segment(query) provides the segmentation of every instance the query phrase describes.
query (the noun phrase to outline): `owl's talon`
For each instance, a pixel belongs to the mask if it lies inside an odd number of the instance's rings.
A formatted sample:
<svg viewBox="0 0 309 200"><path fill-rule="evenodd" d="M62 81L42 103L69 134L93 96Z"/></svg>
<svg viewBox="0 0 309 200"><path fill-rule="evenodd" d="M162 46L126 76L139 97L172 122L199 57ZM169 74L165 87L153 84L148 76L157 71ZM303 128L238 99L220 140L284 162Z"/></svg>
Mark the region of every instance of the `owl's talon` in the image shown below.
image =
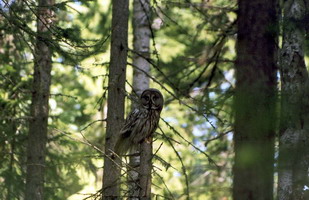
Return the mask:
<svg viewBox="0 0 309 200"><path fill-rule="evenodd" d="M151 139L153 138L149 137L147 138L145 138L146 143L150 144L151 143Z"/></svg>

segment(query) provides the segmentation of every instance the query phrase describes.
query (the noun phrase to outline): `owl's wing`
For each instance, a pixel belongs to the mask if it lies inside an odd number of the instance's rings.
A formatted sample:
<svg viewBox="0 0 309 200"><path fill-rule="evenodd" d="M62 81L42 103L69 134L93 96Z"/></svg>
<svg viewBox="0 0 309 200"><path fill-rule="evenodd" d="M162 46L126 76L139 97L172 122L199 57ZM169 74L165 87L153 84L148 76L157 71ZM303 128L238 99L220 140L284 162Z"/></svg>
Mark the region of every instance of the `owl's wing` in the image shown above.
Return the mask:
<svg viewBox="0 0 309 200"><path fill-rule="evenodd" d="M140 110L136 108L136 109L133 110L128 116L125 121L124 125L120 131L120 136L123 137L129 137L131 132L132 132L133 127L135 126L138 120L141 116L140 117L141 113Z"/></svg>
<svg viewBox="0 0 309 200"><path fill-rule="evenodd" d="M120 131L120 134L117 142L115 146L115 152L120 155L123 154L124 154L131 148L132 148L131 140L129 139L132 133L132 131L138 120L141 116L141 113L139 109L134 109L128 116L125 121L124 125Z"/></svg>
<svg viewBox="0 0 309 200"><path fill-rule="evenodd" d="M133 138L134 143L139 143L146 138L148 138L153 135L158 126L158 124L160 117L160 112L156 111L151 111L147 114L147 118L145 115L144 119L146 120L139 120L139 124L135 127L139 127L139 130L136 130L137 133L139 133L139 134L135 134Z"/></svg>

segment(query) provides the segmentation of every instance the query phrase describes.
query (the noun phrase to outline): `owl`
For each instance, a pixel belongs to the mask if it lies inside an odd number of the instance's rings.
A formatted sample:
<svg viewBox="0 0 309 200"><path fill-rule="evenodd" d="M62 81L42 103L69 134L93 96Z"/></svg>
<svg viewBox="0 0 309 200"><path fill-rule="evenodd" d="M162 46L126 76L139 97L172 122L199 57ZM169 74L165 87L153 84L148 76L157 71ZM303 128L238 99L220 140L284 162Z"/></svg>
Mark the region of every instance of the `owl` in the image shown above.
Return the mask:
<svg viewBox="0 0 309 200"><path fill-rule="evenodd" d="M143 91L140 97L139 101L139 105L128 115L122 128L120 131L119 140L116 142L115 151L118 155L122 155L126 153L130 150L134 150L137 149L139 144L144 140L150 137L155 131L158 125L159 120L161 111L163 107L164 100L162 95L160 91L156 89L150 88Z"/></svg>

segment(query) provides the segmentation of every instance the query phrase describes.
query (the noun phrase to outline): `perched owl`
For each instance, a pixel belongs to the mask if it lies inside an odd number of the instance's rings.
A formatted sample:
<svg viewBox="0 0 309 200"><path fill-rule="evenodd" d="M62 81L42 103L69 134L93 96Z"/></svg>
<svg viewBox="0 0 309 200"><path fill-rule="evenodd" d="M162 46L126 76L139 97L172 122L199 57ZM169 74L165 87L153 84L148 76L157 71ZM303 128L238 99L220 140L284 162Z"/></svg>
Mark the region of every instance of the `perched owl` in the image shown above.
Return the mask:
<svg viewBox="0 0 309 200"><path fill-rule="evenodd" d="M155 131L157 127L160 118L160 114L162 109L164 100L162 95L160 91L156 89L150 88L143 91L140 98L139 106L132 111L128 116L126 120L124 125L120 131L120 135L115 147L115 151L118 155L122 155L126 153L130 150L137 149L139 144L145 139L149 138Z"/></svg>

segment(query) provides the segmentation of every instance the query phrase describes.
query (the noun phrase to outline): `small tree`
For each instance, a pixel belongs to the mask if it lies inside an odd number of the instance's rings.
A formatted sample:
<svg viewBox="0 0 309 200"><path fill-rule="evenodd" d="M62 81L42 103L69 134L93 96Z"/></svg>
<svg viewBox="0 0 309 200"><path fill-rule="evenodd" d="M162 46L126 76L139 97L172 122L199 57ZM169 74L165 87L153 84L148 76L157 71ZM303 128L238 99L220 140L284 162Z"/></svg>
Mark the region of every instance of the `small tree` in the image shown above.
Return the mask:
<svg viewBox="0 0 309 200"><path fill-rule="evenodd" d="M140 96L143 91L149 87L149 81L150 65L148 60L150 56L150 38L151 34L150 25L150 4L149 0L134 0L133 7L133 33L134 37L133 44L134 48L133 65L134 69L133 74L133 90ZM150 143L143 141L139 149L134 153L138 155L130 156L130 168L134 169L129 171L129 175L128 177L129 181L130 199L150 199L151 191L151 175L152 165L151 161L152 155L152 142ZM132 105L132 109L138 105L134 102Z"/></svg>
<svg viewBox="0 0 309 200"><path fill-rule="evenodd" d="M103 193L102 198L107 199L114 199L120 197L120 177L121 161L118 157L112 156L119 132L124 121L124 110L125 88L127 57L128 18L129 10L129 1L125 0L113 0L112 17L111 49L109 72L108 91L108 100L107 104L108 108L107 117L107 123L105 145L104 167L103 178Z"/></svg>
<svg viewBox="0 0 309 200"><path fill-rule="evenodd" d="M27 158L27 170L26 185L25 200L39 200L44 199L44 183L45 163L46 147L48 127L49 107L49 101L51 80L52 56L51 44L49 42L51 38L51 33L49 29L52 26L54 14L51 7L55 2L52 0L38 0L37 21L37 39L34 54L34 70L32 90L31 119L29 125L28 147Z"/></svg>

